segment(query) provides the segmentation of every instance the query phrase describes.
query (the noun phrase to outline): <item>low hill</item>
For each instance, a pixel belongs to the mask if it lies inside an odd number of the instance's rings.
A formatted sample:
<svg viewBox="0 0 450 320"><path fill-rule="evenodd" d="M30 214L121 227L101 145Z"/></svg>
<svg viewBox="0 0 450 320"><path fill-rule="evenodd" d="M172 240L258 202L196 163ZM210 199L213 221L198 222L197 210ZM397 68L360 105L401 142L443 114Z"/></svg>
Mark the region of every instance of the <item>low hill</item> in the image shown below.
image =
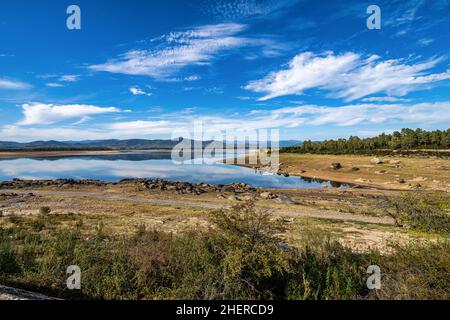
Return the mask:
<svg viewBox="0 0 450 320"><path fill-rule="evenodd" d="M181 138L174 140L169 140L159 139L155 140L137 139L120 140L116 139L104 140L65 141L38 141L23 143L7 141L0 141L0 150L6 151L35 150L44 151L49 150L122 150L139 149L143 150L148 149L171 149L181 142ZM302 143L299 141L293 140L279 141L279 147L286 147L297 146ZM202 143L204 147L213 141L203 141ZM195 140L190 140L193 145ZM245 145L249 148L249 143ZM270 147L270 142L267 146ZM250 144L252 147L254 144Z"/></svg>
<svg viewBox="0 0 450 320"><path fill-rule="evenodd" d="M23 143L4 141L0 141L0 150L71 150L100 149L171 149L178 144L181 140L150 140L140 139L118 140L110 139L112 140L96 140L74 141L38 141Z"/></svg>

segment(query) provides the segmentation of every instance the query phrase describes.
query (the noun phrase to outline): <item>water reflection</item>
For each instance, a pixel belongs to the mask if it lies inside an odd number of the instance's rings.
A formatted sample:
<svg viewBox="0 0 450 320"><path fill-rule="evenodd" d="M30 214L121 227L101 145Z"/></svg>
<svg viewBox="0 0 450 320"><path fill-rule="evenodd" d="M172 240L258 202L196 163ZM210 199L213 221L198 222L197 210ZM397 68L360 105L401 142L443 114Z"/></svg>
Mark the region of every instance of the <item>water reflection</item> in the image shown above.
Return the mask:
<svg viewBox="0 0 450 320"><path fill-rule="evenodd" d="M243 182L256 187L288 189L315 188L341 186L327 181L320 181L304 178L269 175L251 169L219 163L215 163L211 165L201 164L187 164L177 165L173 163L169 152L126 152L115 154L110 154L58 157L25 158L7 159L0 160L0 180L10 180L14 178L35 180L40 179L56 179L61 178L84 179L96 179L110 182L114 182L127 178L157 178L184 181L195 183L203 182L214 184L239 183Z"/></svg>

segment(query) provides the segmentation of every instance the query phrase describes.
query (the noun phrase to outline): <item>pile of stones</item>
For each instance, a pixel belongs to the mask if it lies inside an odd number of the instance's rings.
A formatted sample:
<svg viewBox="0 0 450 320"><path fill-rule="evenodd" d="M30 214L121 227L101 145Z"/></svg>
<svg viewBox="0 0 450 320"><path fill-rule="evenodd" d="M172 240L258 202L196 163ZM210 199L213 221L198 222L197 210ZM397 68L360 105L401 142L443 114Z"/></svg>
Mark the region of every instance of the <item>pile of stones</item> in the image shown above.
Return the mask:
<svg viewBox="0 0 450 320"><path fill-rule="evenodd" d="M0 189L6 189L8 188L12 189L31 188L35 188L47 186L60 186L58 187L66 186L85 185L102 186L106 184L102 182L97 180L84 180L66 179L44 180L28 180L14 179L11 181L4 181L0 182Z"/></svg>
<svg viewBox="0 0 450 320"><path fill-rule="evenodd" d="M244 183L234 183L222 185L220 184L216 185L204 183L199 183L195 184L187 182L172 181L168 180L158 179L127 179L119 181L122 183L133 183L137 184L146 189L159 190L175 191L179 194L191 194L198 195L209 192L228 192L237 194L240 193L252 193L257 191L257 189L248 185Z"/></svg>

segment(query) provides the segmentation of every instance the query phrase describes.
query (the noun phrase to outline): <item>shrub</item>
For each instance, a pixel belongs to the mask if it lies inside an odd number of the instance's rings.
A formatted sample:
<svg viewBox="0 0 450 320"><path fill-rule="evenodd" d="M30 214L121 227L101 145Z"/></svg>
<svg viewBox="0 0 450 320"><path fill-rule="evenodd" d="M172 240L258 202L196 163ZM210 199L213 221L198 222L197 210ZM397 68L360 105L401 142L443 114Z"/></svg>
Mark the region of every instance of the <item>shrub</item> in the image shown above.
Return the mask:
<svg viewBox="0 0 450 320"><path fill-rule="evenodd" d="M42 207L40 207L39 210L39 214L43 215L47 215L51 213L51 208L46 206Z"/></svg>
<svg viewBox="0 0 450 320"><path fill-rule="evenodd" d="M17 253L12 244L8 233L0 227L0 280L7 274L13 274L19 272L19 267L17 263Z"/></svg>
<svg viewBox="0 0 450 320"><path fill-rule="evenodd" d="M8 217L8 221L13 224L17 225L21 223L22 221L22 219L18 216L15 214L11 214L6 217Z"/></svg>
<svg viewBox="0 0 450 320"><path fill-rule="evenodd" d="M82 226L83 228L84 222L82 218L80 218L76 221L75 226L76 230L79 230L77 231L81 230Z"/></svg>
<svg viewBox="0 0 450 320"><path fill-rule="evenodd" d="M402 193L400 197L388 200L390 207L388 210L388 214L394 219L397 226L410 228L418 230L436 232L450 232L450 217L446 211L445 202L436 195L427 193L413 192Z"/></svg>
<svg viewBox="0 0 450 320"><path fill-rule="evenodd" d="M380 266L382 271L381 288L377 293L377 299L400 299L404 300L419 299L434 299L450 300L450 241L439 241L439 242L417 243L413 242L406 245L395 245L393 248L394 252L389 255L375 255L372 261Z"/></svg>
<svg viewBox="0 0 450 320"><path fill-rule="evenodd" d="M139 224L136 228L136 234L139 238L139 236L143 236L145 234L146 230L146 225L144 224Z"/></svg>
<svg viewBox="0 0 450 320"><path fill-rule="evenodd" d="M283 295L283 274L289 273L289 259L290 249L280 235L286 231L285 223L275 219L269 211L256 209L254 202L249 201L235 206L230 210L221 210L214 213L212 220L216 227L217 237L213 243L217 261L220 261L219 272L223 275L222 282L222 294L220 298L229 299L240 299L244 298L259 299L272 299Z"/></svg>
<svg viewBox="0 0 450 320"><path fill-rule="evenodd" d="M35 231L41 231L45 228L46 224L45 220L39 217L30 222L30 224L31 228Z"/></svg>
<svg viewBox="0 0 450 320"><path fill-rule="evenodd" d="M105 230L105 226L103 222L101 221L99 222L98 222L95 229L96 231L96 237L99 238L107 238L107 232Z"/></svg>
<svg viewBox="0 0 450 320"><path fill-rule="evenodd" d="M287 299L314 300L332 300L355 299L360 298L363 294L366 267L370 264L364 260L364 256L359 254L354 253L337 242L329 239L317 238L312 238L303 248L296 252L292 262L295 268L295 273L292 275L287 288Z"/></svg>
<svg viewBox="0 0 450 320"><path fill-rule="evenodd" d="M256 209L254 201L247 201L232 207L231 210L220 210L212 213L211 220L217 228L220 235L231 241L235 241L242 242L251 246L257 243L265 243L269 245L279 244L282 240L279 236L286 231L286 226L282 221L273 219L273 215L268 210Z"/></svg>

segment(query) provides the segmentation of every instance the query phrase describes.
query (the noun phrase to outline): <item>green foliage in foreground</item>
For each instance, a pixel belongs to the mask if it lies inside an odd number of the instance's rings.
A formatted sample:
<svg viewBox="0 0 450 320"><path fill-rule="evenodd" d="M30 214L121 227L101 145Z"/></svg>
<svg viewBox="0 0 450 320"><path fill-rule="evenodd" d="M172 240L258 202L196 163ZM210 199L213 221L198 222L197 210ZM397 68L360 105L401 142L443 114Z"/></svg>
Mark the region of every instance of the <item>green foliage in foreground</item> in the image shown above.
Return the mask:
<svg viewBox="0 0 450 320"><path fill-rule="evenodd" d="M394 248L388 256L377 252L355 253L336 242L321 238L306 239L302 248L294 248L285 243L281 235L286 230L283 222L273 218L269 213L256 210L252 203L248 203L229 210L216 212L212 217L213 227L208 233L191 232L175 235L154 231L147 231L141 225L133 237L108 237L106 232L99 230L97 235L91 238L82 236L78 227L71 230L56 231L42 230L41 223L14 220L18 223L13 227L5 229L0 228L0 282L6 284L42 292L63 298L88 299L375 299L450 299L450 243L443 242ZM82 270L82 291L72 291L65 289L66 269L70 265L79 265ZM367 266L380 265L382 272L382 289L376 292L365 289ZM37 218L45 221L48 217L42 216Z"/></svg>
<svg viewBox="0 0 450 320"><path fill-rule="evenodd" d="M411 129L402 129L400 132L396 131L392 134L381 134L375 137L362 139L354 135L348 139L328 140L321 142L306 141L300 146L289 147L283 149L284 152L299 153L339 154L362 154L371 153L376 150L400 150L423 149L446 149L450 148L450 129L443 131L439 130L431 131L427 131L420 129L413 130Z"/></svg>

